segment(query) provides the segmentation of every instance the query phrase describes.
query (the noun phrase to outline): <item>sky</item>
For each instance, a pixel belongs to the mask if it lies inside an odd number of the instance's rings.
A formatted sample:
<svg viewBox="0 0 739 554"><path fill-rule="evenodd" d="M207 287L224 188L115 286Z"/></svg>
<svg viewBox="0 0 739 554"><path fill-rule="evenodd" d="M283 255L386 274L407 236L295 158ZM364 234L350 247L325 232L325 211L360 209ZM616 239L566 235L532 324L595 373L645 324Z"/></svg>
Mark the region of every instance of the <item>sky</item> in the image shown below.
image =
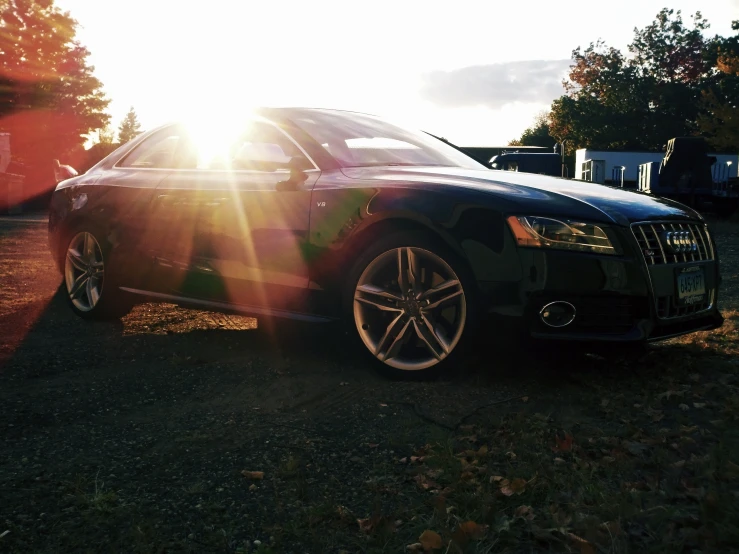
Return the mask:
<svg viewBox="0 0 739 554"><path fill-rule="evenodd" d="M469 1L361 0L265 0L127 0L124 4L87 0L56 0L55 4L79 21L78 40L91 51L90 60L111 101L112 126L116 127L130 107L134 107L144 130L170 121L196 116L230 117L253 106L303 106L347 109L384 116L395 122L437 134L465 147L502 145L515 138L563 92L561 81L566 75L572 50L599 39L624 50L633 37L634 27L646 27L668 0L622 0L618 3L589 0ZM739 0L671 0L668 7L682 11L684 19L698 10L712 23L708 34L730 35L731 19L739 19Z"/></svg>

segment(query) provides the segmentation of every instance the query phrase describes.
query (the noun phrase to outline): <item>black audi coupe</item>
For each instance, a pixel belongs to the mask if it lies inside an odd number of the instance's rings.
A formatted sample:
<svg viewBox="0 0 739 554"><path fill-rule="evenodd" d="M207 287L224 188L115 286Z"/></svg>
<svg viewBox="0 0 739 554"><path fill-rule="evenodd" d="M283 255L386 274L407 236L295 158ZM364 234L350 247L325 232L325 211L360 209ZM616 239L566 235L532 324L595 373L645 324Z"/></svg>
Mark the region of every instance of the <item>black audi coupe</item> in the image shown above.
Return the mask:
<svg viewBox="0 0 739 554"><path fill-rule="evenodd" d="M450 145L427 134L406 130L369 115L325 109L262 108L243 120L166 125L146 133L119 148L84 174L60 182L53 195L49 221L50 249L62 273L70 306L81 318L121 318L138 301L161 301L202 309L320 322L342 321L363 349L392 373L430 371L449 364L465 350L464 343L488 322L519 323L533 338L574 341L645 342L720 326L724 322L717 306L719 266L716 248L702 215L674 201L596 184L524 173L489 170Z"/></svg>

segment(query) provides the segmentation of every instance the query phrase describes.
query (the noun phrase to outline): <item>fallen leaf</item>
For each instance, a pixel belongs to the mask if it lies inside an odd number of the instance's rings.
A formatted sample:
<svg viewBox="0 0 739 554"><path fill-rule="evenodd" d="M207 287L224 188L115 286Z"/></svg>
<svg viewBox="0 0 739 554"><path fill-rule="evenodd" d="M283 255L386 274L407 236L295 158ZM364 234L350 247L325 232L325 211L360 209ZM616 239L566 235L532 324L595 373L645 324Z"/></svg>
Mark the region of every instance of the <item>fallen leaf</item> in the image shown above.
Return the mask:
<svg viewBox="0 0 739 554"><path fill-rule="evenodd" d="M414 478L419 487L425 490L437 490L441 488L439 484L432 480L421 474L417 474Z"/></svg>
<svg viewBox="0 0 739 554"><path fill-rule="evenodd" d="M482 457L485 456L488 452L488 448L486 445L482 445L479 449L476 454L478 457Z"/></svg>
<svg viewBox="0 0 739 554"><path fill-rule="evenodd" d="M478 540L482 538L486 533L488 529L488 525L481 525L473 521L467 521L459 524L458 529L472 540Z"/></svg>
<svg viewBox="0 0 739 554"><path fill-rule="evenodd" d="M572 450L573 440L574 440L572 435L566 432L564 439L560 439L559 436L555 435L556 445L555 447L552 447L552 450L556 452L564 452Z"/></svg>
<svg viewBox="0 0 739 554"><path fill-rule="evenodd" d="M473 521L465 521L467 522L460 523L452 535L452 540L459 546L463 548L472 540L479 540L483 538L487 532L489 527L486 525L480 525Z"/></svg>
<svg viewBox="0 0 739 554"><path fill-rule="evenodd" d="M572 533L568 533L568 536L573 543L580 549L581 554L594 554L595 550L593 546L586 540Z"/></svg>
<svg viewBox="0 0 739 554"><path fill-rule="evenodd" d="M525 519L530 521L534 518L533 509L531 506L525 505L520 505L514 512L514 516Z"/></svg>
<svg viewBox="0 0 739 554"><path fill-rule="evenodd" d="M423 546L424 550L440 549L443 547L443 543L442 539L440 535L434 531L430 530L425 530L419 537L419 543Z"/></svg>
<svg viewBox="0 0 739 554"><path fill-rule="evenodd" d="M511 451L507 452L506 451L506 456L513 460L514 459L517 457L515 453Z"/></svg>
<svg viewBox="0 0 739 554"><path fill-rule="evenodd" d="M527 481L521 478L517 478L509 483L505 481L502 482L500 492L506 496L511 496L514 494L520 494L524 492L526 487Z"/></svg>
<svg viewBox="0 0 739 554"><path fill-rule="evenodd" d="M258 487L254 484L252 484L251 486L250 484L249 490L252 491L257 490Z"/></svg>
<svg viewBox="0 0 739 554"><path fill-rule="evenodd" d="M490 479L490 483L499 482L504 480L504 477L500 476L491 476Z"/></svg>
<svg viewBox="0 0 739 554"><path fill-rule="evenodd" d="M683 403L682 403L678 406L682 411L686 411L690 409L688 405Z"/></svg>
<svg viewBox="0 0 739 554"><path fill-rule="evenodd" d="M242 475L249 479L260 480L264 479L264 472L262 471L254 471L242 470Z"/></svg>
<svg viewBox="0 0 739 554"><path fill-rule="evenodd" d="M411 552L423 552L424 548L422 544L420 543L415 543L407 546L406 549Z"/></svg>
<svg viewBox="0 0 739 554"><path fill-rule="evenodd" d="M359 526L360 531L367 533L371 532L375 524L373 520L375 518L366 518L362 519L356 519Z"/></svg>

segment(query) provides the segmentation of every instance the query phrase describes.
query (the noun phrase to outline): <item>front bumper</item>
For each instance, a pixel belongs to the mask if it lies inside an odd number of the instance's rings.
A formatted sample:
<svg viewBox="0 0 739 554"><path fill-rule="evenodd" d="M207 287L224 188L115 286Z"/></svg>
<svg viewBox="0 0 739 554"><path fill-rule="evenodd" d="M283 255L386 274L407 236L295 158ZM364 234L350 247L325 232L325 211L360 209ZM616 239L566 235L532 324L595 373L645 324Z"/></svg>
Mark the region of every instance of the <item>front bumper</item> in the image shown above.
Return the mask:
<svg viewBox="0 0 739 554"><path fill-rule="evenodd" d="M538 339L585 342L641 342L661 340L693 332L719 328L724 322L718 309L719 263L712 244L710 250L710 259L695 260L690 258L655 264L642 254L642 247L630 234L631 229L623 229L624 256L607 256L554 250L518 248L522 279L519 283L479 283L489 301L491 315L513 316L523 324L528 335ZM702 268L705 279L705 296L701 301L689 306L680 305L678 301L676 273L693 265ZM557 328L546 325L539 316L543 306L556 301L567 302L576 308L576 315L571 324Z"/></svg>

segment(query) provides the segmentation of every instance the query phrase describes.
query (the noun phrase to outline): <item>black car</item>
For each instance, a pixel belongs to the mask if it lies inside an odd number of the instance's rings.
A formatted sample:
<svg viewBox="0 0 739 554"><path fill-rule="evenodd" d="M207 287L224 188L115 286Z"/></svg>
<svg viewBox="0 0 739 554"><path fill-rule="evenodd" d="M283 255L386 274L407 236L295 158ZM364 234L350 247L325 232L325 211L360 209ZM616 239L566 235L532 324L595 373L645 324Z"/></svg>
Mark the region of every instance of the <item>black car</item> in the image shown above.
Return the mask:
<svg viewBox="0 0 739 554"><path fill-rule="evenodd" d="M489 170L450 145L424 133L404 130L373 116L332 110L274 108L258 110L248 121L165 125L126 143L86 173L59 183L53 196L49 222L51 251L63 275L71 308L85 319L122 317L137 300L157 300L205 309L322 322L342 320L370 353L392 372L429 371L451 362L477 330L496 331L483 322L522 323L531 337L554 340L643 342L718 327L723 321L717 307L719 268L716 249L702 216L677 202L595 184L524 173Z"/></svg>

